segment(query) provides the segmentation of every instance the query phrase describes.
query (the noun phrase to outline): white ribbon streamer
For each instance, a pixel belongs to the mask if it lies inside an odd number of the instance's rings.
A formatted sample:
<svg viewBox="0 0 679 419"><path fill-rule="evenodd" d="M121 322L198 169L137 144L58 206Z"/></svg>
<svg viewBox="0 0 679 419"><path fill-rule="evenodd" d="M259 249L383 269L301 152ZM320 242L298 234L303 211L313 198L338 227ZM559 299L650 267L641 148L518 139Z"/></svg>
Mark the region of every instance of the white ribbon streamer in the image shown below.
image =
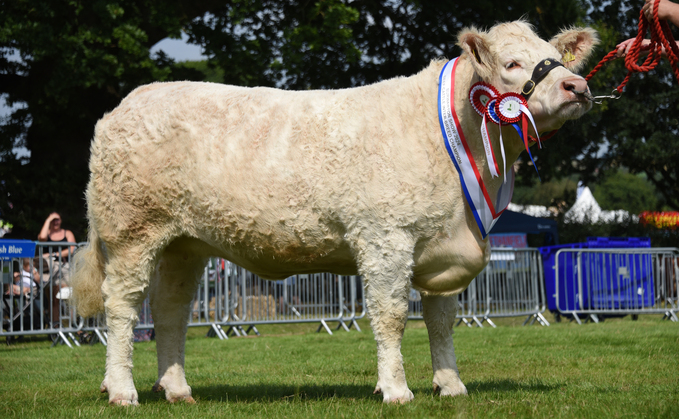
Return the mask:
<svg viewBox="0 0 679 419"><path fill-rule="evenodd" d="M500 147L501 153L503 161L503 169L504 179L503 183L506 184L507 182L507 177L506 160L504 147L502 133L502 124L500 121L499 127L500 137L499 135Z"/></svg>
<svg viewBox="0 0 679 419"><path fill-rule="evenodd" d="M492 177L498 177L499 175L497 171L497 164L493 153L492 146L489 135L487 129L486 120L486 116L484 112L481 128L481 131L484 148L490 172Z"/></svg>

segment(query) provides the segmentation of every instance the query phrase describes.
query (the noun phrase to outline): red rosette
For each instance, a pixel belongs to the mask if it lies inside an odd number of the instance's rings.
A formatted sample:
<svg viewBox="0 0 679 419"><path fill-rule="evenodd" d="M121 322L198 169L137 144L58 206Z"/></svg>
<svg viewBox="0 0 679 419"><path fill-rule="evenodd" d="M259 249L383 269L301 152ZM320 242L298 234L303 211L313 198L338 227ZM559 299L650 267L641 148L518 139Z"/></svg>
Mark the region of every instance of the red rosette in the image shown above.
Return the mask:
<svg viewBox="0 0 679 419"><path fill-rule="evenodd" d="M495 101L494 110L497 116L501 119L503 123L510 124L515 123L521 120L522 111L521 109L521 105L527 106L527 101L519 94L512 92L503 94Z"/></svg>
<svg viewBox="0 0 679 419"><path fill-rule="evenodd" d="M470 88L469 99L476 112L481 116L486 112L487 104L493 99L500 95L496 88L489 84L484 82L477 82Z"/></svg>

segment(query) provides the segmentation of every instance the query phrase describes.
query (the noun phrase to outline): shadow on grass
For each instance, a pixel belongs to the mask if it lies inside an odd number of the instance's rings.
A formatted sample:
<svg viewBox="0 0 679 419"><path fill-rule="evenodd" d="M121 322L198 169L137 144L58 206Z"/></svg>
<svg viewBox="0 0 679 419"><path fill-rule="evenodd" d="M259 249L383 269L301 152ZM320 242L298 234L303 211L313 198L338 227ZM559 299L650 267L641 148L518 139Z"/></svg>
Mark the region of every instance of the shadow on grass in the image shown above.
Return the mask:
<svg viewBox="0 0 679 419"><path fill-rule="evenodd" d="M465 384L469 394L478 393L501 392L514 392L518 391L529 392L550 392L558 389L564 386L559 384L553 385L544 384L538 380L526 383L510 379L504 379L500 380L474 381Z"/></svg>
<svg viewBox="0 0 679 419"><path fill-rule="evenodd" d="M295 401L300 400L326 400L335 398L368 400L373 399L377 401L382 401L382 395L373 395L374 386L350 385L307 385L295 386L259 384L242 386L219 385L215 386L192 386L192 395L196 400L201 401L262 402L271 402L285 400ZM164 400L164 392L155 393L151 391L138 389L140 403L152 402L160 399Z"/></svg>
<svg viewBox="0 0 679 419"><path fill-rule="evenodd" d="M192 387L192 394L196 400L220 402L224 401L239 402L276 402L284 400L294 401L315 400L326 400L336 398L345 399L382 401L382 396L373 394L374 386L364 385L309 385L293 386L269 384L254 384L242 386L219 385L215 386L200 386ZM528 383L507 379L502 380L474 381L465 384L469 394L479 393L542 392L552 392L564 386L562 385L548 385L537 381ZM164 400L164 393L153 393L152 391L139 389L139 397L140 403L152 402L156 400ZM432 392L431 388L411 388L415 394L423 395Z"/></svg>

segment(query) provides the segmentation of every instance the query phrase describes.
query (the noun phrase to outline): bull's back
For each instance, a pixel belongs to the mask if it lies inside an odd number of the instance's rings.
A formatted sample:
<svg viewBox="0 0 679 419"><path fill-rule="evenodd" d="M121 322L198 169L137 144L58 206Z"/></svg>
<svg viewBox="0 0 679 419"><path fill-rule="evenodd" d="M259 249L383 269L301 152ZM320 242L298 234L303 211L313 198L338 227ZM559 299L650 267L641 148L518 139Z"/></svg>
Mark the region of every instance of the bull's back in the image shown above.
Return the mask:
<svg viewBox="0 0 679 419"><path fill-rule="evenodd" d="M98 123L92 148L91 181L88 187L89 220L107 245L129 238L170 242L177 239L199 251L228 259L264 277L274 278L296 273L327 271L345 274L356 273L355 259L361 227L385 232L394 225L409 229L418 239L416 277L435 276L440 283L457 282L463 274L447 272L449 256L441 263L442 254L455 255L469 243L475 250L472 259L486 260L474 237L466 237L452 245L431 244L430 239L456 230L466 217L457 179L451 175L451 163L441 146L436 106L436 69L433 65L423 85L413 78L392 80L363 88L334 91L292 92L263 88L243 88L202 83L161 83L140 87ZM451 289L449 284L438 284L431 288Z"/></svg>
<svg viewBox="0 0 679 419"><path fill-rule="evenodd" d="M137 236L164 234L197 238L231 259L250 258L256 253L261 258L307 265L324 258L333 263L350 257L347 245L343 243L344 227L339 216L343 206L356 204L355 191L345 186L352 182L338 183L334 177L352 178L360 169L357 156L361 154L351 127L339 127L332 119L352 105L346 91L311 92L291 92L262 88L253 89L202 83L157 83L137 89L97 124L90 166L92 175L88 193L91 218L96 220L103 238L115 241L122 235ZM346 172L348 160L353 162L351 174Z"/></svg>

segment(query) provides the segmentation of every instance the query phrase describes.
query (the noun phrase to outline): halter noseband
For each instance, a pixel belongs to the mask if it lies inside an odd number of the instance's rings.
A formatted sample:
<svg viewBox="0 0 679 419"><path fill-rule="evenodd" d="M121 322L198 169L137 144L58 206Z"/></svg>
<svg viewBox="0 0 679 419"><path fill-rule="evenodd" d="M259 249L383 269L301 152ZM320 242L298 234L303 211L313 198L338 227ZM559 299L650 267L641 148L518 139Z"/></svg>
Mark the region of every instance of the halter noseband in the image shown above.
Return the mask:
<svg viewBox="0 0 679 419"><path fill-rule="evenodd" d="M549 72L555 68L560 67L564 67L562 63L555 59L549 58L543 60L537 64L532 73L531 79L526 82L521 90L521 94L527 101L533 93L535 88L537 84L545 78Z"/></svg>

